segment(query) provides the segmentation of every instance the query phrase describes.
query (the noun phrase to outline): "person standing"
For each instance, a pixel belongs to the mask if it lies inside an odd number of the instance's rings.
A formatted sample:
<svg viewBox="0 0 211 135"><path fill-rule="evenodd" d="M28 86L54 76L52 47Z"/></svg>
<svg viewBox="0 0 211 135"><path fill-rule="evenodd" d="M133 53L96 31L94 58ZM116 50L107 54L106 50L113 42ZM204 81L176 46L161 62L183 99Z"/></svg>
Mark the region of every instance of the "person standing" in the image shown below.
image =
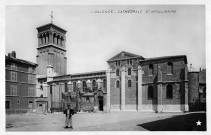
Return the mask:
<svg viewBox="0 0 211 135"><path fill-rule="evenodd" d="M73 130L72 121L72 115L74 115L74 111L69 104L68 107L64 112L64 114L66 114L65 128L72 128Z"/></svg>

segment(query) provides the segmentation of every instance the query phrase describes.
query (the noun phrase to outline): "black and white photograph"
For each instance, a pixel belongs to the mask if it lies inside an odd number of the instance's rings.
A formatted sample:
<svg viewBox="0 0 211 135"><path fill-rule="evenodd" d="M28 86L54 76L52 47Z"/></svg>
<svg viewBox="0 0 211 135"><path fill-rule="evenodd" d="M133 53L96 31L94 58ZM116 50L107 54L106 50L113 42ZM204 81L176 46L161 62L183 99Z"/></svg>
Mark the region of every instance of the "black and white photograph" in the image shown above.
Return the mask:
<svg viewBox="0 0 211 135"><path fill-rule="evenodd" d="M4 86L5 91L3 103L5 123L3 130L7 133L30 132L51 132L58 131L66 133L80 131L135 131L141 133L140 131L197 131L198 134L207 132L207 112L208 108L206 78L206 52L206 5L202 4L137 4L81 5L14 5L4 5L5 17L5 49L1 58L5 65L2 69L5 73Z"/></svg>

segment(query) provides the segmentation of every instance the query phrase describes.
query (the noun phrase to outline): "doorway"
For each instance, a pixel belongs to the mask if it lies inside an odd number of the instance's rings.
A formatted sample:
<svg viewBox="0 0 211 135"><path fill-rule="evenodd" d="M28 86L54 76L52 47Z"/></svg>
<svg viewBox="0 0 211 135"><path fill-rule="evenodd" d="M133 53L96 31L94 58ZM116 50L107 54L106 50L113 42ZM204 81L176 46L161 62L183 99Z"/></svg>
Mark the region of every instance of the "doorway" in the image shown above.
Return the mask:
<svg viewBox="0 0 211 135"><path fill-rule="evenodd" d="M43 105L41 104L39 104L38 111L38 113L43 113Z"/></svg>
<svg viewBox="0 0 211 135"><path fill-rule="evenodd" d="M99 106L99 111L103 111L103 96L98 96Z"/></svg>

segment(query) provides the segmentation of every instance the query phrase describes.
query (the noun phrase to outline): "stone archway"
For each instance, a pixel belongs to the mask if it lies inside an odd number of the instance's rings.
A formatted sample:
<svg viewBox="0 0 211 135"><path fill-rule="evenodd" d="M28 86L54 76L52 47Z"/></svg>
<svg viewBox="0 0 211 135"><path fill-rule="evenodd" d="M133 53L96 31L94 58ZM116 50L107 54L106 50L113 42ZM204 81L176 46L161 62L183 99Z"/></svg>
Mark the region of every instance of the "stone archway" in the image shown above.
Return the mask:
<svg viewBox="0 0 211 135"><path fill-rule="evenodd" d="M103 91L102 90L98 90L97 92L97 96L98 108L99 111L104 111L104 108L103 110L104 106L104 100Z"/></svg>
<svg viewBox="0 0 211 135"><path fill-rule="evenodd" d="M103 96L98 96L98 107L99 111L103 111L103 103L104 105L103 100Z"/></svg>

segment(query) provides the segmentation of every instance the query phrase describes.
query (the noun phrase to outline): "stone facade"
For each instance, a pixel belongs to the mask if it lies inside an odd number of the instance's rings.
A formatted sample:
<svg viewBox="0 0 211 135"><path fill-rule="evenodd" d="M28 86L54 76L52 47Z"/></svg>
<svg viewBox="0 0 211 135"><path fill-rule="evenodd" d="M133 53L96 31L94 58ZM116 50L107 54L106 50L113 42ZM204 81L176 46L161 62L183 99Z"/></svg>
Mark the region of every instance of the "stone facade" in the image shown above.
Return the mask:
<svg viewBox="0 0 211 135"><path fill-rule="evenodd" d="M106 75L106 71L98 71L94 72L75 74L71 74L64 76L57 76L53 77L53 80L48 82L48 83L50 87L50 94L51 108L50 106L51 111L60 111L67 107L68 103L69 104L75 109L78 111L106 111L107 109L107 104Z"/></svg>
<svg viewBox="0 0 211 135"><path fill-rule="evenodd" d="M6 114L13 113L19 113L36 112L36 108L37 106L36 101L37 97L36 92L36 76L35 69L37 65L37 64L31 62L16 58L16 53L13 51L10 55L10 52L5 58L5 85L5 94L5 98Z"/></svg>
<svg viewBox="0 0 211 135"><path fill-rule="evenodd" d="M110 112L111 111L140 111L163 112L184 112L189 110L188 105L188 100L190 101L194 94L190 94L190 89L193 87L188 84L188 75L187 60L186 55L170 56L151 58L145 58L141 56L123 51L113 57L107 61L109 68L107 71L99 71L86 73L72 74L66 75L66 64L65 35L66 31L53 24L48 24L37 28L39 42L37 50L38 50L37 61L39 65L37 71L38 89L45 87L45 92L38 93L48 98L48 111L60 111L70 103L79 110L85 111L88 110L94 110ZM204 89L203 84L200 89ZM193 80L190 78L189 82ZM93 84L94 81L96 85Z"/></svg>
<svg viewBox="0 0 211 135"><path fill-rule="evenodd" d="M187 63L186 56L171 56L154 58L146 59L141 56L133 54L126 52L121 52L107 61L109 65L110 71L110 86L106 86L110 88L110 110L120 110L124 111L127 110L152 111L156 112L183 111L188 111L187 95L188 95L187 67ZM167 97L167 87L171 89L170 96L171 97ZM152 89L152 97L149 98L149 88ZM120 87L117 86L117 83L121 83L119 85ZM149 69L151 65L152 69ZM120 74L116 73L120 71ZM169 64L171 66L169 69Z"/></svg>
<svg viewBox="0 0 211 135"><path fill-rule="evenodd" d="M188 99L190 111L206 110L206 70L201 70L203 71L199 70L201 71L189 71L188 73L188 77L189 83L188 81L189 93Z"/></svg>
<svg viewBox="0 0 211 135"><path fill-rule="evenodd" d="M51 23L43 26L41 26L37 28L38 32L38 37L37 35L38 40L37 57L37 63L38 65L37 70L37 74L42 76L45 75L47 70L46 70L49 65L53 66L54 71L55 75L66 75L67 71L67 67L66 48L65 42L66 38L65 36L66 32L65 30Z"/></svg>

